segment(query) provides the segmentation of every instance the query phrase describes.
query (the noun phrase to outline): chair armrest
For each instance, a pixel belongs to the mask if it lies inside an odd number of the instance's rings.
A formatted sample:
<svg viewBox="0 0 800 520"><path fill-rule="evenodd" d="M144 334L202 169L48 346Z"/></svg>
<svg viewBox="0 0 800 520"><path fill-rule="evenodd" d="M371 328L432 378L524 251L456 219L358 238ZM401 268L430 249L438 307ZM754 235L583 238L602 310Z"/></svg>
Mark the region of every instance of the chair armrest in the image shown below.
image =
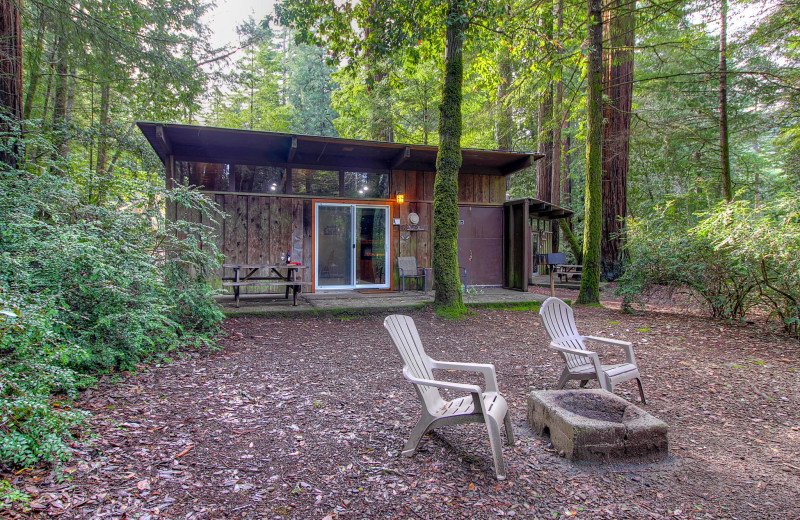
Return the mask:
<svg viewBox="0 0 800 520"><path fill-rule="evenodd" d="M553 342L550 343L550 348L561 353L565 361L568 359L563 354L571 354L576 356L588 358L595 369L596 374L597 374L599 378L602 371L602 366L600 362L598 354L596 352L570 348L559 345Z"/></svg>
<svg viewBox="0 0 800 520"><path fill-rule="evenodd" d="M586 339L620 347L625 351L627 363L636 364L635 356L633 350L633 346L631 342L630 342L608 338L591 336L584 336L584 339Z"/></svg>
<svg viewBox="0 0 800 520"><path fill-rule="evenodd" d="M398 267L399 275L400 277L404 277L405 276L403 268Z"/></svg>
<svg viewBox="0 0 800 520"><path fill-rule="evenodd" d="M496 373L494 365L490 364L468 363L446 362L431 360L431 366L435 369L458 370L481 373L484 377L487 392L499 392L496 377Z"/></svg>
<svg viewBox="0 0 800 520"><path fill-rule="evenodd" d="M582 357L588 357L597 356L597 353L591 351L571 348L563 346L553 342L551 342L549 346L552 349L557 351Z"/></svg>
<svg viewBox="0 0 800 520"><path fill-rule="evenodd" d="M632 343L626 341L608 338L591 336L583 336L583 338L608 344L619 346L632 345Z"/></svg>
<svg viewBox="0 0 800 520"><path fill-rule="evenodd" d="M416 384L457 391L468 392L480 396L482 392L480 388L476 385L472 385L459 383L425 379L415 377L409 374L407 368L404 367L403 372L404 377L409 381Z"/></svg>

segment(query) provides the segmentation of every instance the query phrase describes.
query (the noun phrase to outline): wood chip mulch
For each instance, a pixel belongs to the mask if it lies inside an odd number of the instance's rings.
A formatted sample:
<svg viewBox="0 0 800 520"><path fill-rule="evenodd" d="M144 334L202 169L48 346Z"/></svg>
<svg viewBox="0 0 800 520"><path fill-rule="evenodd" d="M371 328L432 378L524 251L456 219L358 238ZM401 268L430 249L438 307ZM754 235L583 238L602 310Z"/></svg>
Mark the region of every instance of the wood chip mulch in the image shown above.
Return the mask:
<svg viewBox="0 0 800 520"><path fill-rule="evenodd" d="M634 342L648 403L645 409L668 423L671 455L661 462L613 464L574 463L558 456L546 439L533 435L526 423L526 395L530 390L553 388L562 367L561 359L547 349L546 335L535 312L483 310L460 322L445 321L430 311L411 311L429 354L435 359L495 363L501 391L510 403L518 444L504 449L509 480L496 482L484 425L449 426L423 438L419 452L412 458L398 456L420 410L412 387L402 379L400 360L382 326L383 315L278 318L238 317L225 321L221 351L191 353L170 363L105 381L81 396L78 406L91 411L91 434L74 447L74 457L58 471L43 467L0 475L33 498L26 510L6 504L1 518L56 517L66 518L305 519L493 519L503 517L530 519L800 519L800 350L797 339L768 332L756 325L727 324L669 309L634 315L611 308L576 307L576 319L583 334L609 336ZM635 381L618 386L616 393L637 404ZM469 375L444 373L450 380L480 382Z"/></svg>

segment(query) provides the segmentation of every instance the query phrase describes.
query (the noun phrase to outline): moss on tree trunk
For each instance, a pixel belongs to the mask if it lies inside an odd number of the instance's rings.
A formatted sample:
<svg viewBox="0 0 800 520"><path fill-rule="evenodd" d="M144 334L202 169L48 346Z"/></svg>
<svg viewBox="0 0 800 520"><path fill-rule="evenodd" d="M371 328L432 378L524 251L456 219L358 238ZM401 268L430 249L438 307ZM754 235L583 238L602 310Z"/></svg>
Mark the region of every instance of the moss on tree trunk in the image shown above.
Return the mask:
<svg viewBox="0 0 800 520"><path fill-rule="evenodd" d="M461 316L466 311L462 297L458 269L458 173L462 162L460 141L462 130L461 108L463 75L463 36L466 26L460 4L455 0L450 0L448 5L446 39L445 72L442 103L440 107L439 136L440 143L436 161L433 210L434 223L433 242L433 264L436 293L434 305L438 312L455 317Z"/></svg>
<svg viewBox="0 0 800 520"><path fill-rule="evenodd" d="M564 237L568 244L578 264L582 264L582 255L583 253L579 244L566 219L559 219L559 226L564 235Z"/></svg>
<svg viewBox="0 0 800 520"><path fill-rule="evenodd" d="M586 162L585 222L583 248L583 266L579 296L576 302L582 304L599 303L600 255L602 224L602 97L602 0L588 0L588 22L589 39L587 77L587 116Z"/></svg>

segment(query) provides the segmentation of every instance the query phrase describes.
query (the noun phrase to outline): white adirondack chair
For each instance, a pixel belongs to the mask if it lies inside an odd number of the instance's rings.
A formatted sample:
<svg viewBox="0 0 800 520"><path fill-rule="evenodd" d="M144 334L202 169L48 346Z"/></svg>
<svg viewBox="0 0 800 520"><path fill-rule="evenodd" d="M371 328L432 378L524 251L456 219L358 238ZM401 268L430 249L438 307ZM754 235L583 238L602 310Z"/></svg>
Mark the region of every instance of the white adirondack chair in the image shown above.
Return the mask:
<svg viewBox="0 0 800 520"><path fill-rule="evenodd" d="M569 380L581 380L580 386L584 388L590 379L597 379L602 389L613 392L614 387L619 383L633 379L637 381L642 403L646 404L642 385L631 342L607 338L581 335L577 331L572 308L558 298L550 297L543 303L539 313L551 340L550 347L561 355L566 364L558 383L558 389L562 389ZM587 350L584 340L590 340L620 347L626 352L626 363L602 366L597 353Z"/></svg>
<svg viewBox="0 0 800 520"><path fill-rule="evenodd" d="M404 361L403 376L413 384L422 406L422 416L412 432L402 452L405 457L414 454L421 439L427 431L442 426L466 423L485 423L488 431L497 480L505 480L505 471L499 427L504 423L508 445L515 443L510 416L505 399L499 394L494 366L490 364L458 363L435 361L425 354L415 323L409 316L391 315L384 319L384 325ZM479 386L442 381L434 378L433 369L458 370L482 373L485 380L486 392L482 391ZM439 388L470 393L470 395L446 402L439 393Z"/></svg>

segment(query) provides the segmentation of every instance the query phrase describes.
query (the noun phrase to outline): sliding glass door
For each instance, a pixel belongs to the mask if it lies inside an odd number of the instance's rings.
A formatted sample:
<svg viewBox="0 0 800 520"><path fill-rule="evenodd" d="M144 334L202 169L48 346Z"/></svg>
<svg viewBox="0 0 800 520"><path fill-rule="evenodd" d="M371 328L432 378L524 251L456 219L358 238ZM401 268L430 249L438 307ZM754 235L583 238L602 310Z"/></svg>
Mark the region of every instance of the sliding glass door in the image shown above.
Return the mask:
<svg viewBox="0 0 800 520"><path fill-rule="evenodd" d="M315 242L316 289L388 288L389 259L387 253L389 249L389 206L377 205L361 205L317 203L315 214L316 244Z"/></svg>

